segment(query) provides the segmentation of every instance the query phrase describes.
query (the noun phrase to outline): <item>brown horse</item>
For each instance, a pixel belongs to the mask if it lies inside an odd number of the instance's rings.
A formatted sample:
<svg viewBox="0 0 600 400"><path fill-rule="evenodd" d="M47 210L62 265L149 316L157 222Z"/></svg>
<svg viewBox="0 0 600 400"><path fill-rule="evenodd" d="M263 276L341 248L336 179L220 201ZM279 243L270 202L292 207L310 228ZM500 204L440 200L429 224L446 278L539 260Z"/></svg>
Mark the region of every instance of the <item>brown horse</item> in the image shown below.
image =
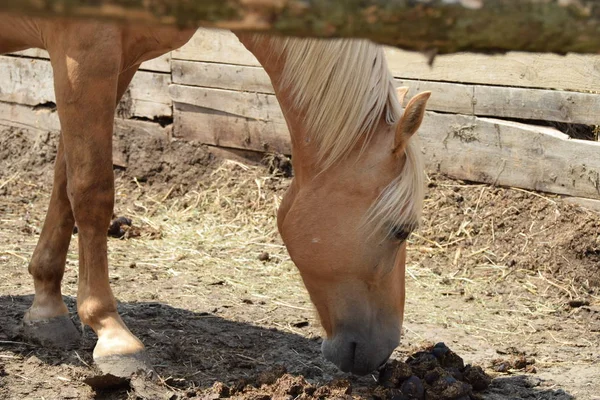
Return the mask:
<svg viewBox="0 0 600 400"><path fill-rule="evenodd" d="M323 355L343 370L364 375L383 364L399 342L404 304L406 239L419 222L423 193L422 163L414 135L421 123L429 93L416 95L403 112L381 48L365 40L317 41L238 34L239 39L256 56L270 77L291 134L295 176L278 212L278 228L317 309L328 339L323 341ZM26 333L40 342L71 347L79 338L62 297L61 287L66 255L75 222L79 229L79 279L76 309L82 322L97 332L98 340L93 353L95 362L106 372L124 376L144 366L143 345L121 320L109 283L106 231L113 211L114 189L111 153L115 107L141 63L185 44L195 31L115 25L90 21L48 20L0 15L0 53L36 47L48 50L54 73L56 100L62 130L55 167L54 186L45 222L28 270L34 278L35 298L23 321ZM406 89L397 91L403 98Z"/></svg>

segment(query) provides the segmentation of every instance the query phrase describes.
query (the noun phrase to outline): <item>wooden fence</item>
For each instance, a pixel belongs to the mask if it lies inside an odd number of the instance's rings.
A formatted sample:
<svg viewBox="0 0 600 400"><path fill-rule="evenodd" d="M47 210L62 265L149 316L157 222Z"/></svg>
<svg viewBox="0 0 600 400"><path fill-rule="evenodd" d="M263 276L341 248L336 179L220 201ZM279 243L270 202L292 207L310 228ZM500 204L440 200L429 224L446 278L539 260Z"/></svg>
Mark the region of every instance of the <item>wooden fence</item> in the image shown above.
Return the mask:
<svg viewBox="0 0 600 400"><path fill-rule="evenodd" d="M600 199L600 142L573 139L554 128L521 122L538 120L593 125L600 123L600 56L516 53L494 56L463 54L438 56L432 69L421 54L386 48L388 62L398 85L411 87L407 100L418 91L429 90L433 92L420 136L428 168L456 178L589 198ZM145 134L162 135L188 140L195 140L217 147L256 152L290 153L290 142L286 125L267 76L257 61L230 32L201 29L185 47L143 65L118 108L117 126ZM32 126L41 129L58 129L58 121L53 106L54 99L50 67L46 52L35 50L0 57L0 124Z"/></svg>

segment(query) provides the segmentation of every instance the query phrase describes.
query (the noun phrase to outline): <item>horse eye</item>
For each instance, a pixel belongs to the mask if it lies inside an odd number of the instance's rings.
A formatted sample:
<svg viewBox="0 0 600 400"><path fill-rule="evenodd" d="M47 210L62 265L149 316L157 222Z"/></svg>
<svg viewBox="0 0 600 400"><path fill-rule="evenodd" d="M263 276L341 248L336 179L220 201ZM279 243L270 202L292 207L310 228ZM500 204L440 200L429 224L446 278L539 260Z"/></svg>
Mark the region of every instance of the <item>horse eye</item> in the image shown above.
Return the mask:
<svg viewBox="0 0 600 400"><path fill-rule="evenodd" d="M411 229L406 226L396 226L392 228L391 233L392 238L397 241L402 242L406 241L412 232L412 229Z"/></svg>

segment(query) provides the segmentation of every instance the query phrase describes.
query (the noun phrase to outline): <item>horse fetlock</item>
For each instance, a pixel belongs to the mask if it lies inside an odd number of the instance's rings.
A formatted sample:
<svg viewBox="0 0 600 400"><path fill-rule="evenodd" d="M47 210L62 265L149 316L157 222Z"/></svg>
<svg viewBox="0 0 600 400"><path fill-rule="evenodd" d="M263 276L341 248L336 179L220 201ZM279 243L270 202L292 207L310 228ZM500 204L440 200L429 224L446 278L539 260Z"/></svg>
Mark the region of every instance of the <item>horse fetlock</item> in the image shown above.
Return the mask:
<svg viewBox="0 0 600 400"><path fill-rule="evenodd" d="M55 302L43 304L36 304L34 300L34 304L30 308L24 315L24 320L31 321L44 320L62 316L68 316L69 314L68 310L64 302Z"/></svg>
<svg viewBox="0 0 600 400"><path fill-rule="evenodd" d="M28 321L43 320L63 316L68 316L69 314L67 307L62 298L62 295L60 291L60 280L56 286L52 281L49 285L47 282L35 280L34 284L36 291L33 303L24 316L24 320Z"/></svg>
<svg viewBox="0 0 600 400"><path fill-rule="evenodd" d="M98 340L93 353L94 359L104 357L136 354L144 351L144 344L134 335L130 331L119 316L115 314L109 319L102 321L101 326L96 332L98 336Z"/></svg>
<svg viewBox="0 0 600 400"><path fill-rule="evenodd" d="M80 293L78 295L78 300L77 311L81 321L85 325L90 326L96 333L103 328L108 326L112 326L116 324L113 320L119 320L121 325L123 323L117 313L116 301L110 291L109 294L102 296L98 295L93 297L84 295Z"/></svg>

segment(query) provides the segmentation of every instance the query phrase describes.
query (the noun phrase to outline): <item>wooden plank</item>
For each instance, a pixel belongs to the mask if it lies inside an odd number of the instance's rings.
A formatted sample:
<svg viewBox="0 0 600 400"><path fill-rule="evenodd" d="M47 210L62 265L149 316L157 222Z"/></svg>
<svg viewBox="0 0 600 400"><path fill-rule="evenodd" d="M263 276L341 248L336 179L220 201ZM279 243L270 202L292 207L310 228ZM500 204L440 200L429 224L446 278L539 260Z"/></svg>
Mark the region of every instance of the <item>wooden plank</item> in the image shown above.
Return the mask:
<svg viewBox="0 0 600 400"><path fill-rule="evenodd" d="M562 198L563 201L570 204L576 205L585 209L596 213L600 213L600 200L592 199L577 197L572 197L568 196Z"/></svg>
<svg viewBox="0 0 600 400"><path fill-rule="evenodd" d="M129 112L128 117L141 117L152 118L164 116L172 116L172 101L169 95L169 87L171 80L170 75L166 74L141 71L136 73L132 81L122 99L120 106L128 106Z"/></svg>
<svg viewBox="0 0 600 400"><path fill-rule="evenodd" d="M49 109L38 109L24 105L0 102L0 124L7 126L18 126L28 128L43 130L60 130L60 125L57 113ZM119 129L129 129L155 136L165 136L168 129L161 126L157 123L139 120L131 120L115 118L115 127Z"/></svg>
<svg viewBox="0 0 600 400"><path fill-rule="evenodd" d="M206 144L224 147L265 152L266 151L287 154L291 154L291 145L289 133L285 122L277 121L269 121L253 119L186 104L175 103L173 136L187 140L195 140Z"/></svg>
<svg viewBox="0 0 600 400"><path fill-rule="evenodd" d="M171 73L171 52L169 52L163 55L156 58L143 62L140 67L140 71L149 71L156 72Z"/></svg>
<svg viewBox="0 0 600 400"><path fill-rule="evenodd" d="M585 124L600 124L600 94L582 93L576 92L536 89L528 89L501 87L483 86L475 85L474 90L475 115L482 115L517 118L545 120Z"/></svg>
<svg viewBox="0 0 600 400"><path fill-rule="evenodd" d="M433 93L427 105L428 110L483 116L554 121L594 125L600 123L600 95L596 94L550 90L501 87L412 80L396 79L397 86L406 86L410 88L409 92L405 98L405 105L412 96L421 91L429 90Z"/></svg>
<svg viewBox="0 0 600 400"><path fill-rule="evenodd" d="M557 89L580 91L600 91L600 56L571 54L564 56L544 54L513 52L501 55L460 54L436 56L432 69L427 63L427 58L421 53L404 51L391 47L384 47L390 69L395 77L400 78L493 85ZM173 52L173 59L253 66L260 66L255 57L242 45L234 34L228 31L200 29L186 45Z"/></svg>
<svg viewBox="0 0 600 400"><path fill-rule="evenodd" d="M417 92L427 90L433 91L433 95L428 103L428 110L466 114L512 118L544 120L586 124L600 124L600 95L588 93L526 88L513 88L501 86L490 86L405 79L396 78L396 85L411 87L405 103ZM249 91L270 94L274 93L269 77L260 67L173 60L173 82L179 84L242 91Z"/></svg>
<svg viewBox="0 0 600 400"><path fill-rule="evenodd" d="M600 55L586 55L570 54L563 56L552 54L542 54L513 52L502 55L487 55L464 53L436 56L432 67L428 66L428 59L420 53L404 51L386 46L385 51L389 66L394 76L400 78L450 82L474 83L479 84L568 90L579 91L600 91Z"/></svg>
<svg viewBox="0 0 600 400"><path fill-rule="evenodd" d="M573 140L554 129L491 119L429 112L419 133L424 142L423 148L427 156L428 166L457 178L583 197L600 198L600 143ZM264 143L274 142L278 152L287 153L287 138L282 129L268 134L275 139L265 139L260 135L269 129L269 124L258 124L255 120L262 122L278 121L283 128L284 122L279 110L264 108L259 104L267 102L272 95L241 93L222 90L174 85L170 88L180 92L172 94L176 101L190 102L214 111L180 116L182 122L175 122L175 135L198 140L208 144L261 151ZM223 117L217 116L228 112L235 114Z"/></svg>
<svg viewBox="0 0 600 400"><path fill-rule="evenodd" d="M493 119L427 112L419 134L428 169L442 172L455 178L567 195L600 199L600 143L571 139L555 129Z"/></svg>
<svg viewBox="0 0 600 400"><path fill-rule="evenodd" d="M170 73L171 52L170 52L151 60L145 62L140 66L140 70L147 71L157 72ZM45 59L49 59L49 55L47 51L42 49L35 48L31 48L23 51L7 54L10 56L12 55L20 57L34 58Z"/></svg>
<svg viewBox="0 0 600 400"><path fill-rule="evenodd" d="M245 92L241 92L217 89L196 87L172 84L169 88L170 95L174 102L192 105L243 117L268 122L286 123L278 102L274 95Z"/></svg>
<svg viewBox="0 0 600 400"><path fill-rule="evenodd" d="M60 131L60 125L57 112L49 109L35 109L29 106L4 102L0 102L0 124L7 126L14 126L41 130Z"/></svg>
<svg viewBox="0 0 600 400"><path fill-rule="evenodd" d="M207 145L208 150L213 154L218 157L224 159L232 160L254 165L260 165L266 154L262 151L244 150L235 148L219 147L211 145Z"/></svg>
<svg viewBox="0 0 600 400"><path fill-rule="evenodd" d="M239 65L260 66L260 64L253 54L248 51L232 32L223 30L203 29L198 29L197 33L193 36L187 44L178 49L173 51L172 55L173 59L178 59L182 60L232 64Z"/></svg>
<svg viewBox="0 0 600 400"><path fill-rule="evenodd" d="M200 62L187 61L181 60L172 60L172 77L173 83L194 86L243 91L273 94L274 90L269 77L262 67Z"/></svg>
<svg viewBox="0 0 600 400"><path fill-rule="evenodd" d="M38 59L23 59L4 56L0 56L0 101L16 103L34 106L40 104L51 102L55 102L52 68L49 61Z"/></svg>
<svg viewBox="0 0 600 400"><path fill-rule="evenodd" d="M48 59L50 58L48 52L45 50L38 48L32 48L12 53L6 55L16 55L14 56L33 58Z"/></svg>
<svg viewBox="0 0 600 400"><path fill-rule="evenodd" d="M405 97L403 106L406 106L409 100L415 95L423 91L432 91L432 95L427 103L427 109L433 111L438 111L467 114L474 114L475 110L475 102L473 85L463 85L459 84L401 79L395 78L395 82L397 87L405 86L409 88L409 91Z"/></svg>
<svg viewBox="0 0 600 400"><path fill-rule="evenodd" d="M570 139L555 129L500 120L459 115L441 114L428 111L419 134L428 169L445 173L455 178L567 195L600 199L600 143ZM197 140L207 144L248 150L263 151L267 142L269 150L287 154L291 151L289 137L284 125L278 125L185 105L175 104L175 136L190 140Z"/></svg>
<svg viewBox="0 0 600 400"><path fill-rule="evenodd" d="M30 106L0 102L0 125L39 130L46 131L56 131L60 130L60 125L57 113L48 109L36 109ZM127 130L127 134L150 135L150 136L168 138L168 128L161 127L158 123L154 123L146 121L130 120L117 118L115 121L115 132L120 131ZM122 167L127 167L126 156L119 149L119 136L115 134L113 144L113 164Z"/></svg>
<svg viewBox="0 0 600 400"><path fill-rule="evenodd" d="M129 119L115 118L115 131L122 130L126 130L142 135L150 136L158 138L168 138L171 127L170 126L164 127L157 123L149 121L137 120Z"/></svg>
<svg viewBox="0 0 600 400"><path fill-rule="evenodd" d="M49 60L33 59L0 56L0 101L34 106L51 102L55 104L52 69ZM159 116L172 116L171 100L168 94L168 86L170 82L170 75L166 74L140 71L134 77L123 99L118 108L122 114L128 117L134 116L139 117L153 118Z"/></svg>

